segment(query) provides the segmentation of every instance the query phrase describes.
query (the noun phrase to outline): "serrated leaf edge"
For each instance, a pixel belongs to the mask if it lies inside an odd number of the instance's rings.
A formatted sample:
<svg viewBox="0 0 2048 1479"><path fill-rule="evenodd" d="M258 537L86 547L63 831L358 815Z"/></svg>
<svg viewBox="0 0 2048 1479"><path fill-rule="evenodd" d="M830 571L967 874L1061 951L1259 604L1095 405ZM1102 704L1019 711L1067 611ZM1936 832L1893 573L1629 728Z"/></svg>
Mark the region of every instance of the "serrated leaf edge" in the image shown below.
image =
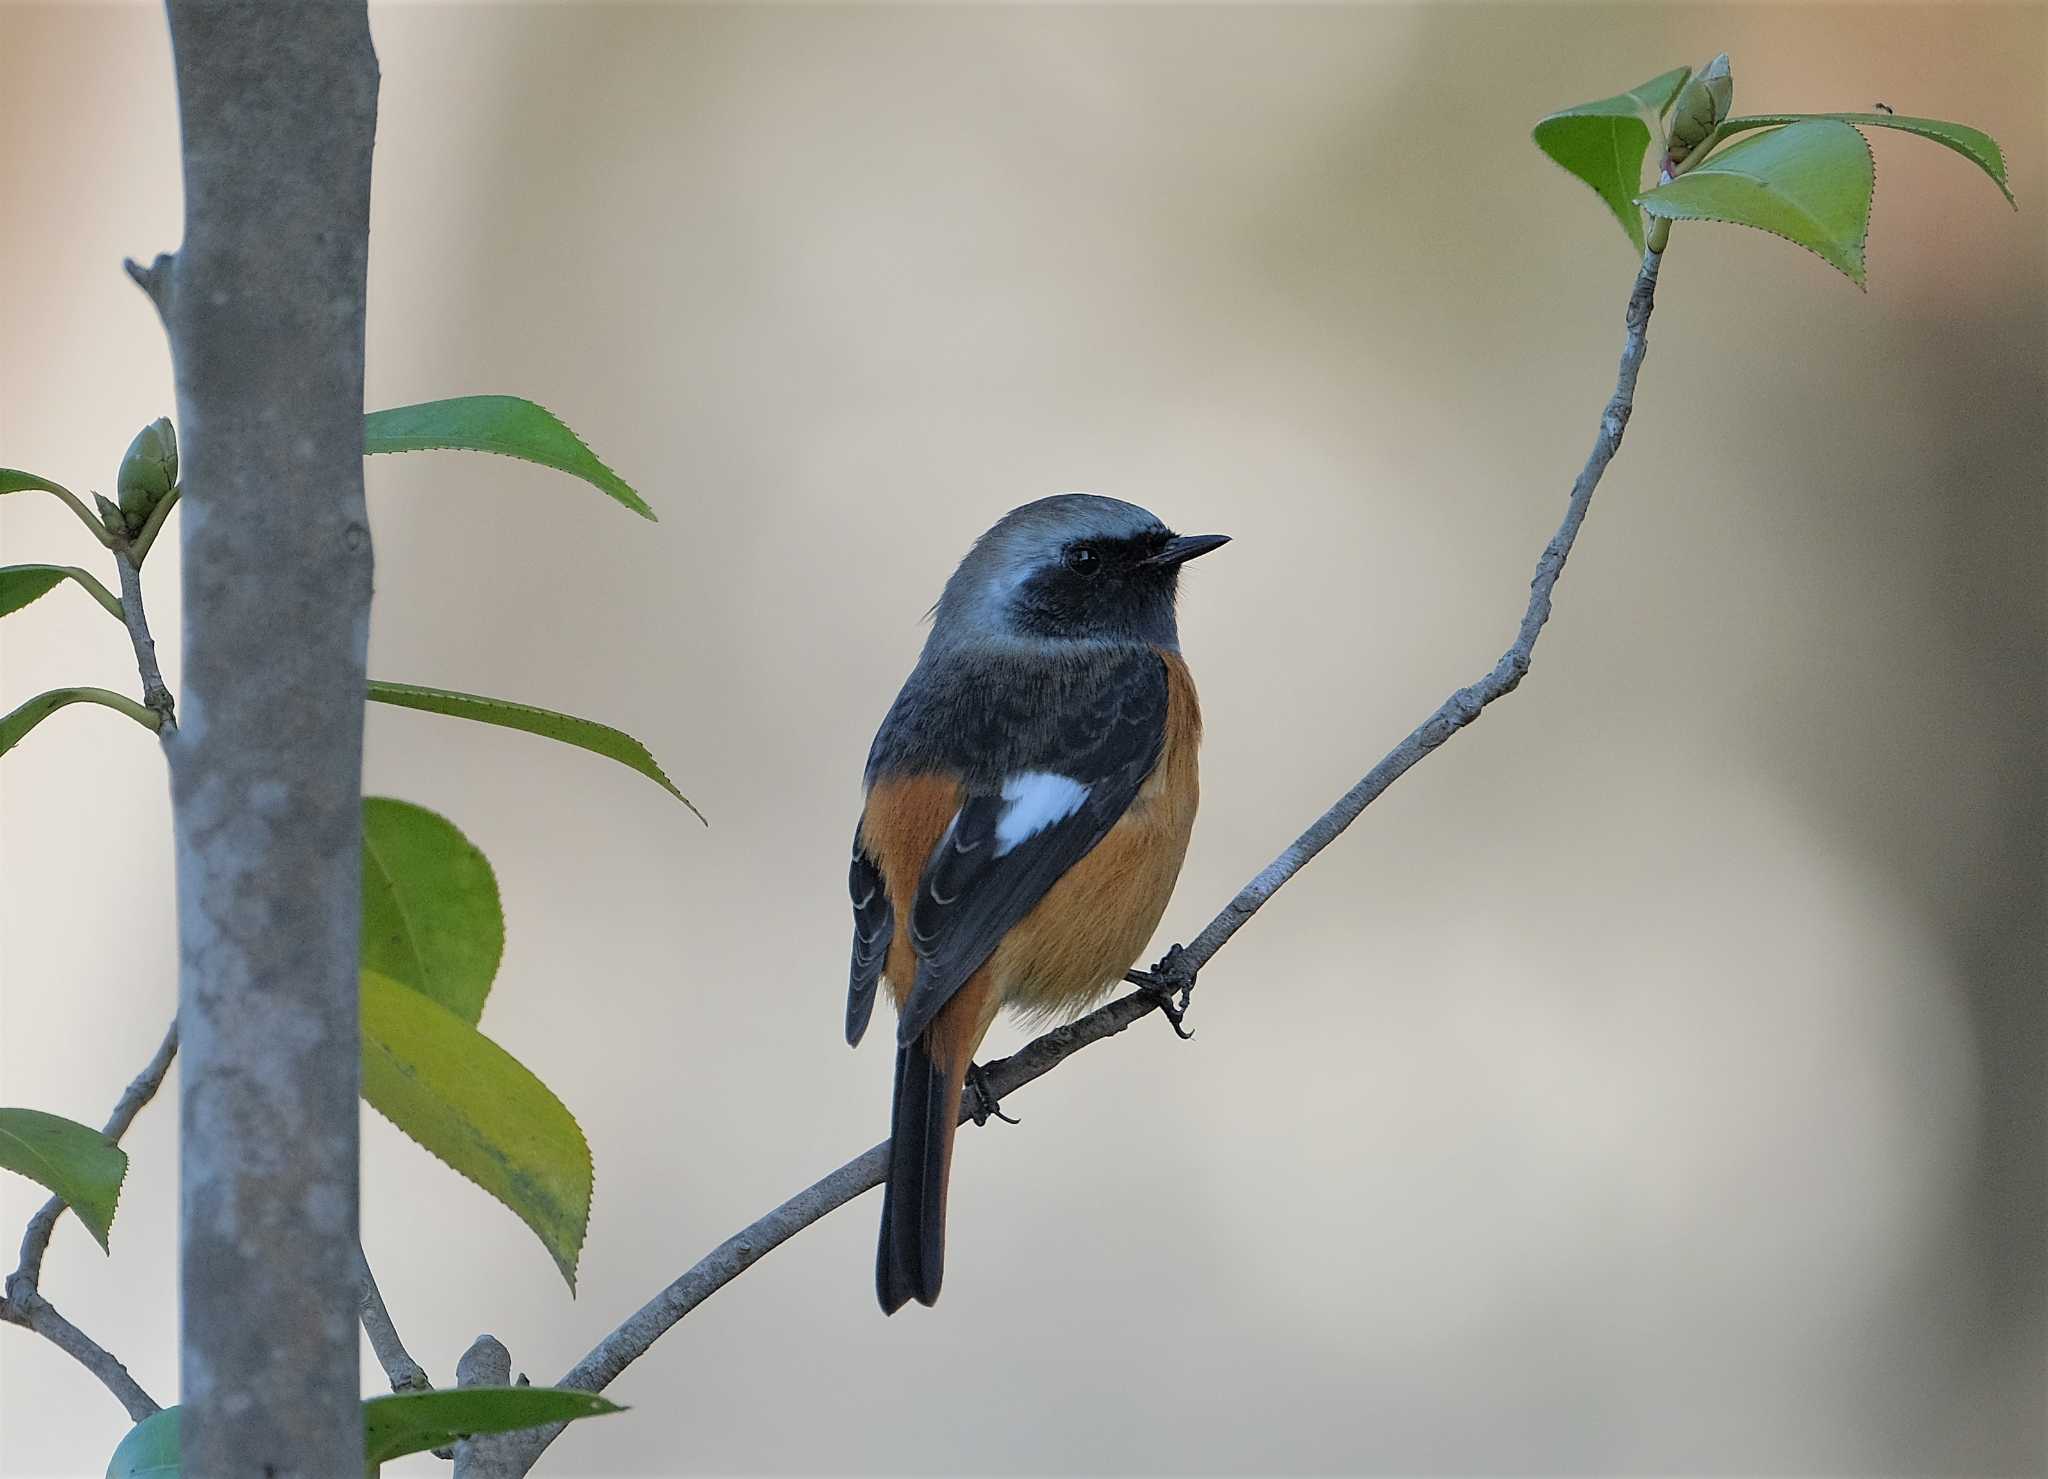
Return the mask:
<svg viewBox="0 0 2048 1479"><path fill-rule="evenodd" d="M1723 216L1703 213L1663 217L1675 221L1694 221L1734 225L1772 235L1814 255L1832 270L1846 277L1862 292L1868 293L1868 249L1871 220L1874 212L1877 180L1875 158L1868 139L1856 125L1844 124L1852 129L1862 143L1871 169L1870 199L1863 216L1862 231L1856 243L1855 250L1860 273L1850 273L1811 246L1772 228ZM1653 215L1661 214L1648 201L1654 191L1648 191L1634 199L1636 204ZM1807 219L1817 227L1819 223L1807 214Z"/></svg>
<svg viewBox="0 0 2048 1479"><path fill-rule="evenodd" d="M1807 121L1842 122L1859 129L1878 128L1919 138L1962 155L1990 177L2013 209L2017 210L2017 201L2009 182L2009 165L2003 146L1988 131L1954 121L1913 115L1839 114L1781 114L1741 115L1728 119L1722 126L1724 140L1738 133ZM1996 170L1985 170L1981 161L1932 131L1909 127L1915 123L1964 129L1982 136L1992 150L1996 164Z"/></svg>
<svg viewBox="0 0 2048 1479"><path fill-rule="evenodd" d="M467 1180L495 1204L508 1210L535 1234L563 1276L573 1298L577 1290L577 1271L580 1266L580 1256L588 1237L591 1209L595 1206L597 1185L594 1156L591 1151L587 1133L569 1107L543 1080L507 1049L476 1027L465 1023L466 1027L482 1036L524 1069L561 1109L575 1130L582 1147L584 1161L589 1171L590 1194L579 1225L575 1259L566 1265L541 1233L517 1209L506 1204L474 1177L422 1141L373 1102L370 1107L419 1147L450 1170ZM423 993L414 992L442 1011L448 1010ZM413 991L403 983L393 981L401 989ZM448 1013L457 1020L462 1020L452 1012Z"/></svg>
<svg viewBox="0 0 2048 1479"><path fill-rule="evenodd" d="M492 974L492 981L486 985L484 1003L479 1005L479 1018L483 1005L487 1003L510 942L510 926L502 905L502 885L488 856L452 820L428 807L396 797L367 795L363 798L366 803L373 800L388 802L426 813L451 828L484 868L499 899L499 926L500 942L499 961ZM417 936L410 915L405 910L401 901L401 915L404 919L409 935L416 940ZM388 879L390 872L378 857L377 864ZM366 852L372 851L366 829L364 843ZM420 954L416 946L414 952L416 957Z"/></svg>
<svg viewBox="0 0 2048 1479"><path fill-rule="evenodd" d="M76 1206L47 1182L20 1172L15 1173L41 1186L68 1209L107 1255L111 1256L110 1239L112 1226L117 1216L130 1160L128 1152L104 1132L89 1125L44 1111L30 1111L63 1120L95 1133L119 1158L119 1171L114 1184L113 1201L106 1220L106 1237L95 1231ZM38 1152L38 1159L47 1164L48 1158ZM6 1106L10 1108L27 1108L27 1106Z"/></svg>
<svg viewBox="0 0 2048 1479"><path fill-rule="evenodd" d="M369 680L369 697L393 707L412 708L417 712L436 712L378 695L379 688L448 699L471 705L570 721L616 736L645 759L646 769L631 764L626 767L654 781L688 808L708 827L708 820L697 806L675 786L648 746L629 733L604 722L516 701L429 686L381 680ZM555 743L570 743L573 748L585 747L556 739ZM440 715L460 719L463 715ZM553 738L536 733L537 738Z"/></svg>
<svg viewBox="0 0 2048 1479"><path fill-rule="evenodd" d="M1596 114L1577 114L1562 110L1542 118L1532 129L1532 138L1544 158L1566 175L1594 194L1596 200L1616 221L1638 251L1644 247L1643 230L1639 213L1627 219L1595 185L1557 159L1542 143L1537 133L1545 124L1561 119L1592 119L1611 123L1635 122L1645 128L1645 158L1655 133L1640 115ZM1637 175L1640 182L1641 169L1639 160ZM1621 161L1617 153L1616 160L1618 167ZM1615 140L1610 130L1610 142Z"/></svg>
<svg viewBox="0 0 2048 1479"><path fill-rule="evenodd" d="M527 397L503 395L502 399L518 401L537 408L568 436L615 485L616 489L599 486L600 490L633 512L653 522L659 522L658 516L636 489L599 456L572 426L545 404ZM380 455L409 451L444 450L495 455L560 472L567 471L516 453L488 447L476 447L437 438L392 438L401 444L365 451L365 455ZM494 392L479 392L472 395L436 398L441 401L486 398L502 395ZM402 410L438 402L426 401L381 410ZM581 476L568 471L567 476Z"/></svg>

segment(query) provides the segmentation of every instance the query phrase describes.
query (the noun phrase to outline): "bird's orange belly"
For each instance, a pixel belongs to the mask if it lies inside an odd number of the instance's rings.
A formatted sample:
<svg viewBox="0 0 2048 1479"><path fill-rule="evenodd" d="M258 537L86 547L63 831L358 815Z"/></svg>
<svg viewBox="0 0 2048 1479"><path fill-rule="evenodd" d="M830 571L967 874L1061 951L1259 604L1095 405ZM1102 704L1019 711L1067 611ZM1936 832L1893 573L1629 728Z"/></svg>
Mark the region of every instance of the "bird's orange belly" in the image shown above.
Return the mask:
<svg viewBox="0 0 2048 1479"><path fill-rule="evenodd" d="M999 1003L1026 1019L1048 1019L1082 1011L1114 985L1138 960L1159 925L1183 864L1199 799L1197 759L1201 722L1193 685L1179 656L1164 653L1168 679L1168 714L1162 756L1131 805L1103 840L1055 883L995 951L990 962Z"/></svg>
<svg viewBox="0 0 2048 1479"><path fill-rule="evenodd" d="M1192 682L1179 655L1162 652L1168 679L1168 714L1161 757L1131 805L1102 841L1059 879L995 949L986 968L994 983L975 1040L999 1005L1029 1019L1054 1018L1083 1010L1135 964L1159 925L1182 866L1199 799L1198 764L1201 718ZM897 923L883 975L900 1010L915 981L916 963L908 928L921 869L960 803L957 780L927 775L877 782L863 824L863 844L879 862L892 898Z"/></svg>

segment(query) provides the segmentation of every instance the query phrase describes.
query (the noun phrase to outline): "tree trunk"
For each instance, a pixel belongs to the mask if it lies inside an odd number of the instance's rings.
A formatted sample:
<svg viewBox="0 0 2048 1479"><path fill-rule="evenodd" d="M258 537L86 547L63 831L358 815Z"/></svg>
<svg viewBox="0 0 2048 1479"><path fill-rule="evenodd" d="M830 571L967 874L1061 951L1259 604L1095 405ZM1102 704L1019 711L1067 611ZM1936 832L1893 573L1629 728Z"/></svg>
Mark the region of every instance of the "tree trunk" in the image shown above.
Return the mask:
<svg viewBox="0 0 2048 1479"><path fill-rule="evenodd" d="M166 735L174 807L181 953L182 1392L184 1472L211 1478L360 1475L362 1456L354 1267L358 1206L358 993L361 741L372 561L362 482L362 399L367 231L378 73L363 0L284 4L169 0L184 149L185 238L176 254L139 273L163 314L173 353L182 462L183 668L177 728Z"/></svg>

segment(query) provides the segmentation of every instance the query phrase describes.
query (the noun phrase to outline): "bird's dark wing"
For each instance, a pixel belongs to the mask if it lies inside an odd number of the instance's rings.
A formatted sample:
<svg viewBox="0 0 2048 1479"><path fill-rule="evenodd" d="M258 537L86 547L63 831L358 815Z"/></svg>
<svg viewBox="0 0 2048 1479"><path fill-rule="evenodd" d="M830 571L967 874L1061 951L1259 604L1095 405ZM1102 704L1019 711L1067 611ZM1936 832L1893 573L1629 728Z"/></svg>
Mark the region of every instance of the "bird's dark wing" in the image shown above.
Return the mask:
<svg viewBox="0 0 2048 1479"><path fill-rule="evenodd" d="M908 925L918 964L917 979L900 1016L899 1041L912 1042L1055 882L1102 840L1126 810L1163 752L1169 693L1163 661L1155 651L1106 654L1065 670L1045 689L1046 704L1024 731L1007 736L1006 773L994 786L969 785L960 808L923 870Z"/></svg>
<svg viewBox="0 0 2048 1479"><path fill-rule="evenodd" d="M858 1045L867 1027L894 929L894 911L879 868L856 835L848 883L855 916L845 1028L848 1045Z"/></svg>

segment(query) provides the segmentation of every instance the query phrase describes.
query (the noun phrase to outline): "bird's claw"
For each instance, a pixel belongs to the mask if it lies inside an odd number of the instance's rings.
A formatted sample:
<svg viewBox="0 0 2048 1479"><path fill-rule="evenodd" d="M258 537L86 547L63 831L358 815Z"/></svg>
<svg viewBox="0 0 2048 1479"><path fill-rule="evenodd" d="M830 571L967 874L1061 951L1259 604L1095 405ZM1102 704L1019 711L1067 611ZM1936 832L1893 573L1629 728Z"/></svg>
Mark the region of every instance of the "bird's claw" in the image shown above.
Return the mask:
<svg viewBox="0 0 2048 1479"><path fill-rule="evenodd" d="M966 1083L972 1098L970 1116L977 1127L985 1125L991 1116L1011 1125L1019 1124L1020 1120L1003 1113L998 1099L987 1081L986 1071L980 1063L970 1063Z"/></svg>
<svg viewBox="0 0 2048 1479"><path fill-rule="evenodd" d="M1184 965L1185 952L1181 944L1174 944L1152 970L1133 970L1126 973L1125 980L1139 987L1142 992L1153 999L1178 1037L1189 1041L1195 1034L1183 1026L1197 974Z"/></svg>

